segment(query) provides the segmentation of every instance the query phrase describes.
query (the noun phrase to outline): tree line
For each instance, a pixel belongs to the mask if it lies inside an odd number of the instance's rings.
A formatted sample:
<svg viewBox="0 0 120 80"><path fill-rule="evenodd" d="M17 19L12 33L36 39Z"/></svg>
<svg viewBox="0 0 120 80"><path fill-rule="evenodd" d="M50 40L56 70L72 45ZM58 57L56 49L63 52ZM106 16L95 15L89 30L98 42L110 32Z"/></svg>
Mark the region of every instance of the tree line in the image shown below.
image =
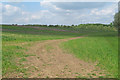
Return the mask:
<svg viewBox="0 0 120 80"><path fill-rule="evenodd" d="M116 28L120 29L120 0L118 3L118 12L115 14L113 23L115 27L118 27Z"/></svg>

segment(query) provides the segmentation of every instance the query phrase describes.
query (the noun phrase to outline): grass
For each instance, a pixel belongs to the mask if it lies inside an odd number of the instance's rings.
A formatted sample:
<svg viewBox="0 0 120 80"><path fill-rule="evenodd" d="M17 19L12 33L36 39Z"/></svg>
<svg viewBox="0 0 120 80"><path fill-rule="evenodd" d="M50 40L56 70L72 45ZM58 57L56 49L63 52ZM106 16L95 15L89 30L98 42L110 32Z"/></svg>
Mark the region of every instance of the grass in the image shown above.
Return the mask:
<svg viewBox="0 0 120 80"><path fill-rule="evenodd" d="M45 45L46 50L47 50L49 53L52 48L53 50L53 47L49 45Z"/></svg>
<svg viewBox="0 0 120 80"><path fill-rule="evenodd" d="M116 78L117 72L117 50L118 50L116 46L118 44L117 39L115 36L114 32L110 32L109 35L111 36L107 37L109 33L103 33L102 31L98 32L96 32L97 34L95 35L95 30L93 34L93 31L76 28L60 28L48 27L42 30L30 27L6 26L2 26L3 31L2 32L2 69L3 77L9 77L8 75L12 73L10 72L16 72L17 74L22 73L26 74L26 69L22 68L25 66L23 65L17 65L20 64L24 61L26 61L25 57L34 56L35 56L34 53L29 55L24 53L27 51L27 47L32 46L32 43L39 41L50 40L58 39L62 39L66 38L75 37L83 35L88 35L89 37L69 41L62 44L62 47L72 53L76 55L77 57L86 61L88 61L90 60L94 62L94 61L98 61L99 62L98 65L99 66L104 69L105 69L115 76ZM51 49L52 49L50 45L45 48L49 51ZM24 43L23 44L23 45L20 44ZM19 61L17 60L20 59ZM16 63L19 62L18 64ZM43 28L42 26L41 28ZM24 77L26 77L25 75Z"/></svg>
<svg viewBox="0 0 120 80"><path fill-rule="evenodd" d="M70 32L69 31L71 31L71 29L69 29L68 32L59 31L53 31L48 29L53 29L53 28L46 28L49 30L39 30L34 28L30 28L13 26L2 26L3 31L2 32L2 59L3 57L2 61L3 65L2 63L2 68L3 72L2 70L3 76L5 76L11 74L11 72L15 72L20 73L20 72L22 68L22 66L18 66L16 63L16 60L17 62L22 63L24 61L26 61L25 57L27 57L34 55L34 53L31 55L31 54L29 55L23 53L26 51L27 51L27 47L30 46L32 46L32 42L33 43L37 41L51 40L56 39L62 39L72 37L78 36L82 35L82 34ZM18 62L17 60L19 57L21 59ZM66 28L61 28L62 30L66 30ZM47 49L49 50L50 48L48 45ZM24 43L26 44L22 45L20 44ZM54 28L54 30L55 29L57 28Z"/></svg>
<svg viewBox="0 0 120 80"><path fill-rule="evenodd" d="M91 34L93 35L88 35L88 37L86 37L74 40L71 40L67 42L62 43L62 45L63 49L67 51L76 55L76 57L77 57L88 62L90 61L93 62L97 62L97 66L101 67L102 69L106 70L111 74L113 75L110 77L114 77L116 78L118 74L117 75L118 71L118 38L116 34L118 33L114 32L108 32L106 33L95 33L95 35Z"/></svg>
<svg viewBox="0 0 120 80"><path fill-rule="evenodd" d="M38 75L39 76L41 76L40 72Z"/></svg>

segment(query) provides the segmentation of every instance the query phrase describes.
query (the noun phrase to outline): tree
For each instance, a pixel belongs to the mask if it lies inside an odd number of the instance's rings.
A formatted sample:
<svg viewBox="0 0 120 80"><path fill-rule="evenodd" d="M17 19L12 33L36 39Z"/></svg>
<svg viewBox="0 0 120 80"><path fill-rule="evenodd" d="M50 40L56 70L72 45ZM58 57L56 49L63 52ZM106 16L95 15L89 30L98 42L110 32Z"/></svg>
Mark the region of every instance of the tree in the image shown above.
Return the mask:
<svg viewBox="0 0 120 80"><path fill-rule="evenodd" d="M114 22L113 23L115 27L120 28L120 12L119 12L115 14L114 18Z"/></svg>
<svg viewBox="0 0 120 80"><path fill-rule="evenodd" d="M107 26L113 27L113 22L112 22Z"/></svg>

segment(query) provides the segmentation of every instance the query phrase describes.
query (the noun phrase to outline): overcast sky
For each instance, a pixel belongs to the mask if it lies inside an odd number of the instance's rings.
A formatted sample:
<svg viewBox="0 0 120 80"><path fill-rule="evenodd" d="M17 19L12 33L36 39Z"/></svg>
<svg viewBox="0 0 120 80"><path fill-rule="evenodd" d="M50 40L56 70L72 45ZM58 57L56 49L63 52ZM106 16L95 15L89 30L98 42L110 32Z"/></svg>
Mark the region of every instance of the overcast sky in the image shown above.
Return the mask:
<svg viewBox="0 0 120 80"><path fill-rule="evenodd" d="M114 18L114 15L118 10L117 2L45 2L45 0L44 0L40 2L6 2L0 4L0 5L2 4L2 23L8 23L6 24L10 23L25 24L66 24L70 25L73 24L96 23L103 23L108 24L112 22Z"/></svg>

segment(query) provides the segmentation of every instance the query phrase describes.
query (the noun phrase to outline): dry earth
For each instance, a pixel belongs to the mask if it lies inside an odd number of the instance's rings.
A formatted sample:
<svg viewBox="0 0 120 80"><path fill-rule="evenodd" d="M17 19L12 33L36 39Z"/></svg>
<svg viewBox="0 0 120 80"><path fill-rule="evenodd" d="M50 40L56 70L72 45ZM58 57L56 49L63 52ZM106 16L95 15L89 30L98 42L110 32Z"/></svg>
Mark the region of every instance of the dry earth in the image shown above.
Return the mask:
<svg viewBox="0 0 120 80"><path fill-rule="evenodd" d="M37 43L35 44L31 47L30 47L28 52L25 53L28 54L34 54L37 56L32 56L25 58L28 60L22 64L26 65L25 66L24 68L26 68L28 70L26 74L27 74L27 77L32 78L74 78L79 77L83 78L84 77L88 77L86 78L91 77L96 78L100 76L105 76L105 74L100 74L104 72L94 65L96 65L96 63L92 63L88 62L90 63L84 61L77 58L72 54L68 53L67 52L62 50L59 46L60 43L63 42L70 40L81 38L83 37L76 37L74 38L65 39L53 40L49 40L42 42Z"/></svg>
<svg viewBox="0 0 120 80"><path fill-rule="evenodd" d="M98 78L100 76L105 76L104 71L97 67L96 68L96 63L88 62L86 62L75 57L73 54L69 53L68 52L63 50L59 47L60 43L70 40L81 38L83 37L73 37L75 38L64 39L52 40L48 40L41 42L37 42L27 49L30 50L25 53L28 54L34 55L36 56L32 56L26 57L26 60L28 61L24 61L22 64L24 65L24 69L27 69L26 73L23 75L22 73L18 75L11 74L11 76L9 74L9 77L15 77L20 78L24 77L33 78L80 78Z"/></svg>

